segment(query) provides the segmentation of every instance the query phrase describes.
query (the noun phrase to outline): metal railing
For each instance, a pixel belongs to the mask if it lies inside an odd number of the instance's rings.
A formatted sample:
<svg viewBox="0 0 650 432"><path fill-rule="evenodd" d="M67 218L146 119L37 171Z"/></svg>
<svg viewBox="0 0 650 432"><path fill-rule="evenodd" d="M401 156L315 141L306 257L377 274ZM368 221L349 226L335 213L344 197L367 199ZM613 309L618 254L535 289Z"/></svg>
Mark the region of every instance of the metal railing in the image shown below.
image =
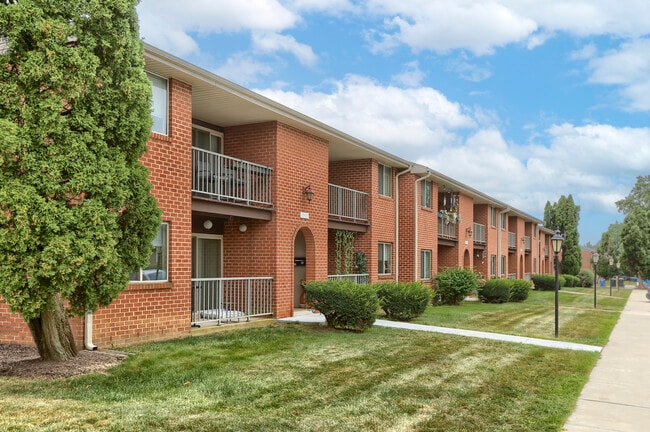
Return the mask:
<svg viewBox="0 0 650 432"><path fill-rule="evenodd" d="M529 236L524 236L524 247L526 251L530 251L531 249L531 237Z"/></svg>
<svg viewBox="0 0 650 432"><path fill-rule="evenodd" d="M259 278L200 278L192 279L192 326L199 327L203 323L213 323L220 324L224 322L231 322L243 319L249 321L251 317L273 315L272 305L273 283L273 277L261 277Z"/></svg>
<svg viewBox="0 0 650 432"><path fill-rule="evenodd" d="M369 279L369 274L347 274L343 275L328 275L328 280L344 280L353 282L356 284L363 284L368 283Z"/></svg>
<svg viewBox="0 0 650 432"><path fill-rule="evenodd" d="M474 223L473 239L474 243L485 244L486 242L486 226L482 224L476 223Z"/></svg>
<svg viewBox="0 0 650 432"><path fill-rule="evenodd" d="M508 248L512 249L516 249L517 248L516 241L516 233L510 232L508 232Z"/></svg>
<svg viewBox="0 0 650 432"><path fill-rule="evenodd" d="M524 273L524 280L529 281L531 280L531 273Z"/></svg>
<svg viewBox="0 0 650 432"><path fill-rule="evenodd" d="M507 277L509 279L514 279L512 280L516 279L516 274L514 273L509 273Z"/></svg>
<svg viewBox="0 0 650 432"><path fill-rule="evenodd" d="M341 220L349 220L355 222L368 222L367 214L368 204L368 194L363 192L331 184L328 184L329 188L328 211L329 217Z"/></svg>
<svg viewBox="0 0 650 432"><path fill-rule="evenodd" d="M198 195L204 195L209 198L222 200L254 206L272 207L273 203L271 194L272 186L272 168L193 147L193 158L192 162L193 168L192 192Z"/></svg>
<svg viewBox="0 0 650 432"><path fill-rule="evenodd" d="M457 237L456 228L456 224L451 222L448 223L444 221L442 217L438 217L438 236L441 237L451 239L456 239Z"/></svg>

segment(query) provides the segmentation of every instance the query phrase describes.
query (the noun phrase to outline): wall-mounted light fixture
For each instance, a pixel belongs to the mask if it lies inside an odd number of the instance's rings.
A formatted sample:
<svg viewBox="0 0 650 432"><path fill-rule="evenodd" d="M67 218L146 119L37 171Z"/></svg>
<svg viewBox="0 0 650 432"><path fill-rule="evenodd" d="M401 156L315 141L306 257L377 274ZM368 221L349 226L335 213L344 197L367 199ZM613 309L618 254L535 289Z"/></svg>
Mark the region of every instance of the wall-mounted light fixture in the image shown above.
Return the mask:
<svg viewBox="0 0 650 432"><path fill-rule="evenodd" d="M473 233L473 231L471 227L468 227L466 230L466 232L469 238L470 237L471 237Z"/></svg>
<svg viewBox="0 0 650 432"><path fill-rule="evenodd" d="M245 224L241 224L239 227L239 231L243 233L247 231L247 225Z"/></svg>
<svg viewBox="0 0 650 432"><path fill-rule="evenodd" d="M312 201L314 197L314 193L310 185L307 186L303 187L303 193L306 197L306 199L310 202Z"/></svg>
<svg viewBox="0 0 650 432"><path fill-rule="evenodd" d="M213 226L213 222L212 221L208 219L203 222L203 226L206 230L210 230Z"/></svg>

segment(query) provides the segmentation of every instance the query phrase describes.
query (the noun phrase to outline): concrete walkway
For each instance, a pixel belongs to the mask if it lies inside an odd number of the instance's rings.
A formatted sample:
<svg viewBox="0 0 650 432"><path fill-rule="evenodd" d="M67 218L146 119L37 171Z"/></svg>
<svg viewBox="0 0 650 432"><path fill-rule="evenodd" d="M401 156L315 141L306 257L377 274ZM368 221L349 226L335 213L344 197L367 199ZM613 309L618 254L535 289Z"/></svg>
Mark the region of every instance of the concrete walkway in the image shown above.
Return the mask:
<svg viewBox="0 0 650 432"><path fill-rule="evenodd" d="M601 352L603 347L559 341L516 336L478 331L449 328L393 321L383 320L376 320L374 325L377 326L395 328L418 331L423 331L473 337L488 339L554 348L596 352ZM320 323L325 323L325 318L323 314L305 311L292 317L277 320L283 322Z"/></svg>
<svg viewBox="0 0 650 432"><path fill-rule="evenodd" d="M610 337L609 343L603 350L600 358L580 396L575 410L566 423L564 430L568 432L644 432L650 430L650 303L645 296L646 290L634 290L631 295L623 312Z"/></svg>

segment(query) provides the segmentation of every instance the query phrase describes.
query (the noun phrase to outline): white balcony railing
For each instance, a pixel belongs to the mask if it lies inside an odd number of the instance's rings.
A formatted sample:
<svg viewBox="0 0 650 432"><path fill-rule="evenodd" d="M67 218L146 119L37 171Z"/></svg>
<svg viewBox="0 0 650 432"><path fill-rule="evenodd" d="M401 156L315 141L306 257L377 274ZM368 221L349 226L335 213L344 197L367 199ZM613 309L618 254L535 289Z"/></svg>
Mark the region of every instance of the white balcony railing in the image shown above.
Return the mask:
<svg viewBox="0 0 650 432"><path fill-rule="evenodd" d="M193 173L192 192L199 196L254 206L273 207L271 192L272 168L193 147Z"/></svg>
<svg viewBox="0 0 650 432"><path fill-rule="evenodd" d="M486 242L486 226L482 224L476 223L474 223L473 239L474 243L483 244L487 243Z"/></svg>
<svg viewBox="0 0 650 432"><path fill-rule="evenodd" d="M516 233L510 232L508 232L508 248L512 249L516 249L517 248L516 241Z"/></svg>
<svg viewBox="0 0 650 432"><path fill-rule="evenodd" d="M438 217L438 236L442 238L453 239L457 239L456 224L451 222L445 222L442 217Z"/></svg>
<svg viewBox="0 0 650 432"><path fill-rule="evenodd" d="M329 204L328 211L329 217L345 221L360 222L368 222L367 214L368 204L368 194L363 192L331 184L329 184Z"/></svg>
<svg viewBox="0 0 650 432"><path fill-rule="evenodd" d="M350 281L356 284L361 284L368 283L369 279L369 274L346 274L344 275L328 275L328 280L343 280Z"/></svg>
<svg viewBox="0 0 650 432"><path fill-rule="evenodd" d="M252 317L268 315L272 315L273 277L261 277L259 278L202 278L192 279L192 326L197 327L205 323L214 323L219 324L226 322L240 321L241 319L248 320Z"/></svg>

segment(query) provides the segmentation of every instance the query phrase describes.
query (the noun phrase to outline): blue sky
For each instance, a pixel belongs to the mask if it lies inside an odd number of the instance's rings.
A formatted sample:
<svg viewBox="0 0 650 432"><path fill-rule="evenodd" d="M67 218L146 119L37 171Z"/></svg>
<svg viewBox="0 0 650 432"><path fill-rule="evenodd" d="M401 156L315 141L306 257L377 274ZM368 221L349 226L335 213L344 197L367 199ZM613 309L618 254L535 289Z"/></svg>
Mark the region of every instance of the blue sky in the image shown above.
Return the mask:
<svg viewBox="0 0 650 432"><path fill-rule="evenodd" d="M142 36L147 42L400 157L423 164L542 219L544 205L570 193L581 208L580 243L596 243L611 223L624 220L613 204L628 194L639 175L650 175L650 2L643 0L279 0L195 0L184 2L168 0L142 0L138 7Z"/></svg>

